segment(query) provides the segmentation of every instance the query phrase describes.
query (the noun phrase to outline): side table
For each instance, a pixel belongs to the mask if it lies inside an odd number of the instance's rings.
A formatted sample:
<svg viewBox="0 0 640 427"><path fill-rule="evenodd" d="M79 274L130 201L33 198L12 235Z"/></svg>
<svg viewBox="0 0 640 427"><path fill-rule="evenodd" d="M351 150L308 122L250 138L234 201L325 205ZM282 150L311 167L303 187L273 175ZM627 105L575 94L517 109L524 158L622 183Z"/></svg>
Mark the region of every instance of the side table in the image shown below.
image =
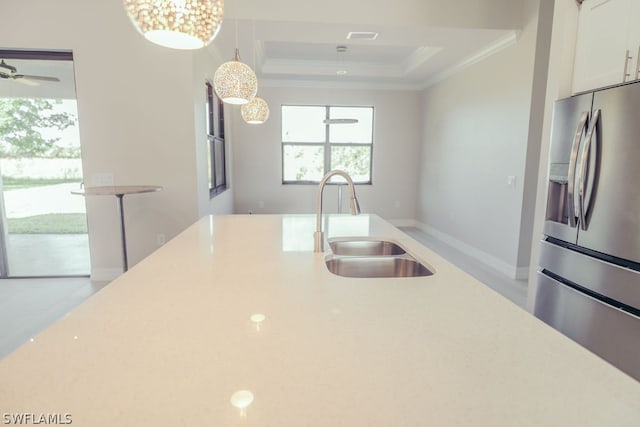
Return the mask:
<svg viewBox="0 0 640 427"><path fill-rule="evenodd" d="M128 269L128 263L126 239L123 200L125 195L132 194L136 194L152 192L156 192L162 190L162 186L134 185L127 186L108 186L86 187L84 189L71 191L72 194L87 196L103 196L107 195L112 196L116 196L118 200L120 216L120 221L121 237L123 257L123 266L125 273Z"/></svg>

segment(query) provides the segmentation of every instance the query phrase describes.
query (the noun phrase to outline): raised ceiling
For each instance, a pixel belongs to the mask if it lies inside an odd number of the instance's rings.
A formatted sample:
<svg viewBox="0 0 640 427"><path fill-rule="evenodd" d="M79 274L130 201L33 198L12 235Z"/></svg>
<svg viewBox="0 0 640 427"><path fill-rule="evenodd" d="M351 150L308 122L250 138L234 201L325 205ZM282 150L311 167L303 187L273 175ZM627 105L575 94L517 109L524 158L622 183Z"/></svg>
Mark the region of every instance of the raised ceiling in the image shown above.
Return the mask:
<svg viewBox="0 0 640 427"><path fill-rule="evenodd" d="M223 57L231 58L235 44L240 48L242 60L254 68L262 84L283 85L289 84L354 85L418 88L424 87L514 42L521 26L523 2L515 0L476 0L472 2L453 2L449 0L400 0L393 2L375 0L363 1L349 0L300 3L292 0L273 0L269 2L250 0L238 0L225 2L225 19L220 33L210 47ZM370 32L379 34L374 40L347 39L349 32ZM336 52L337 46L346 46L346 52Z"/></svg>
<svg viewBox="0 0 640 427"><path fill-rule="evenodd" d="M231 59L236 45L240 48L242 60L254 68L262 85L300 85L364 87L422 88L514 42L522 24L524 0L475 0L471 2L456 2L449 0L397 0L393 2L378 0L325 0L321 2L301 2L297 0L226 0L225 16L221 31L208 49L216 52L219 57ZM20 73L58 77L62 83L31 86L0 79L0 97L43 96L53 98L75 98L72 62L7 59L9 64L17 67ZM349 32L371 32L379 34L374 40L347 39ZM335 50L338 45L347 47L347 52L340 53ZM344 69L347 74L337 74Z"/></svg>

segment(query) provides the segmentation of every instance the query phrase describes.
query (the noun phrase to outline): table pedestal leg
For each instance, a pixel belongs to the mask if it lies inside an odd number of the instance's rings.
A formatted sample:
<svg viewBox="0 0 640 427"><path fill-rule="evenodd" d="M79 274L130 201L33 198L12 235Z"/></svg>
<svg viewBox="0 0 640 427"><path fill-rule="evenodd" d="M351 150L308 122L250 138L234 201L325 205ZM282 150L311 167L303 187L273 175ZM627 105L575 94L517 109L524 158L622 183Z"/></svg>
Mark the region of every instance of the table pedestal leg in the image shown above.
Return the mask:
<svg viewBox="0 0 640 427"><path fill-rule="evenodd" d="M120 217L121 235L123 258L123 267L125 273L128 269L127 251L125 231L124 215L123 204L123 200L124 194L115 194L118 199L119 203Z"/></svg>

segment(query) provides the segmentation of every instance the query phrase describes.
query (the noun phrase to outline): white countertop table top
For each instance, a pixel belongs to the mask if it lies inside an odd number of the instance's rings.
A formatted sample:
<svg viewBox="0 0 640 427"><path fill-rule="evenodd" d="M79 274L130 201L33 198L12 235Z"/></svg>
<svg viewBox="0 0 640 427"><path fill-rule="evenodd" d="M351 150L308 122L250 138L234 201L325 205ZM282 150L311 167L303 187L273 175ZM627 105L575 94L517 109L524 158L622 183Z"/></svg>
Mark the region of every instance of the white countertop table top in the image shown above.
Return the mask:
<svg viewBox="0 0 640 427"><path fill-rule="evenodd" d="M131 194L137 194L151 192L156 192L162 190L162 186L146 185L121 185L117 186L106 186L86 187L82 189L73 191L71 192L72 194L89 196L101 196L108 195L121 196Z"/></svg>
<svg viewBox="0 0 640 427"><path fill-rule="evenodd" d="M415 278L365 279L338 277L328 271L323 261L329 253L312 253L315 215L235 215L203 218L39 335L0 362L0 414L69 414L75 426L488 426L640 426L640 384L565 337L374 215L331 215L326 218L327 236L378 236L396 241L436 272L433 276ZM252 391L254 399L243 411L230 404L231 395L240 390ZM259 324L250 319L255 313L266 316Z"/></svg>

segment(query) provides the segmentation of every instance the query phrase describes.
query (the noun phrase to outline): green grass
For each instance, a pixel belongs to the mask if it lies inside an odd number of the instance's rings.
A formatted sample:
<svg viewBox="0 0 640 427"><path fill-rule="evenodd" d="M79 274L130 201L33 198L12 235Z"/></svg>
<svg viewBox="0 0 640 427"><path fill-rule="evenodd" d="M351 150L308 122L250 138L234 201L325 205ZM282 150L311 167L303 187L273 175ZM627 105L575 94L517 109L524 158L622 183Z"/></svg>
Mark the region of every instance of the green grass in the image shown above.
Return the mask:
<svg viewBox="0 0 640 427"><path fill-rule="evenodd" d="M9 234L80 234L87 233L86 215L81 213L59 214L50 214L38 215L22 218L7 218Z"/></svg>
<svg viewBox="0 0 640 427"><path fill-rule="evenodd" d="M53 184L80 182L80 178L58 178L54 179L34 178L24 178L2 177L3 189L5 191L50 185L55 185Z"/></svg>

